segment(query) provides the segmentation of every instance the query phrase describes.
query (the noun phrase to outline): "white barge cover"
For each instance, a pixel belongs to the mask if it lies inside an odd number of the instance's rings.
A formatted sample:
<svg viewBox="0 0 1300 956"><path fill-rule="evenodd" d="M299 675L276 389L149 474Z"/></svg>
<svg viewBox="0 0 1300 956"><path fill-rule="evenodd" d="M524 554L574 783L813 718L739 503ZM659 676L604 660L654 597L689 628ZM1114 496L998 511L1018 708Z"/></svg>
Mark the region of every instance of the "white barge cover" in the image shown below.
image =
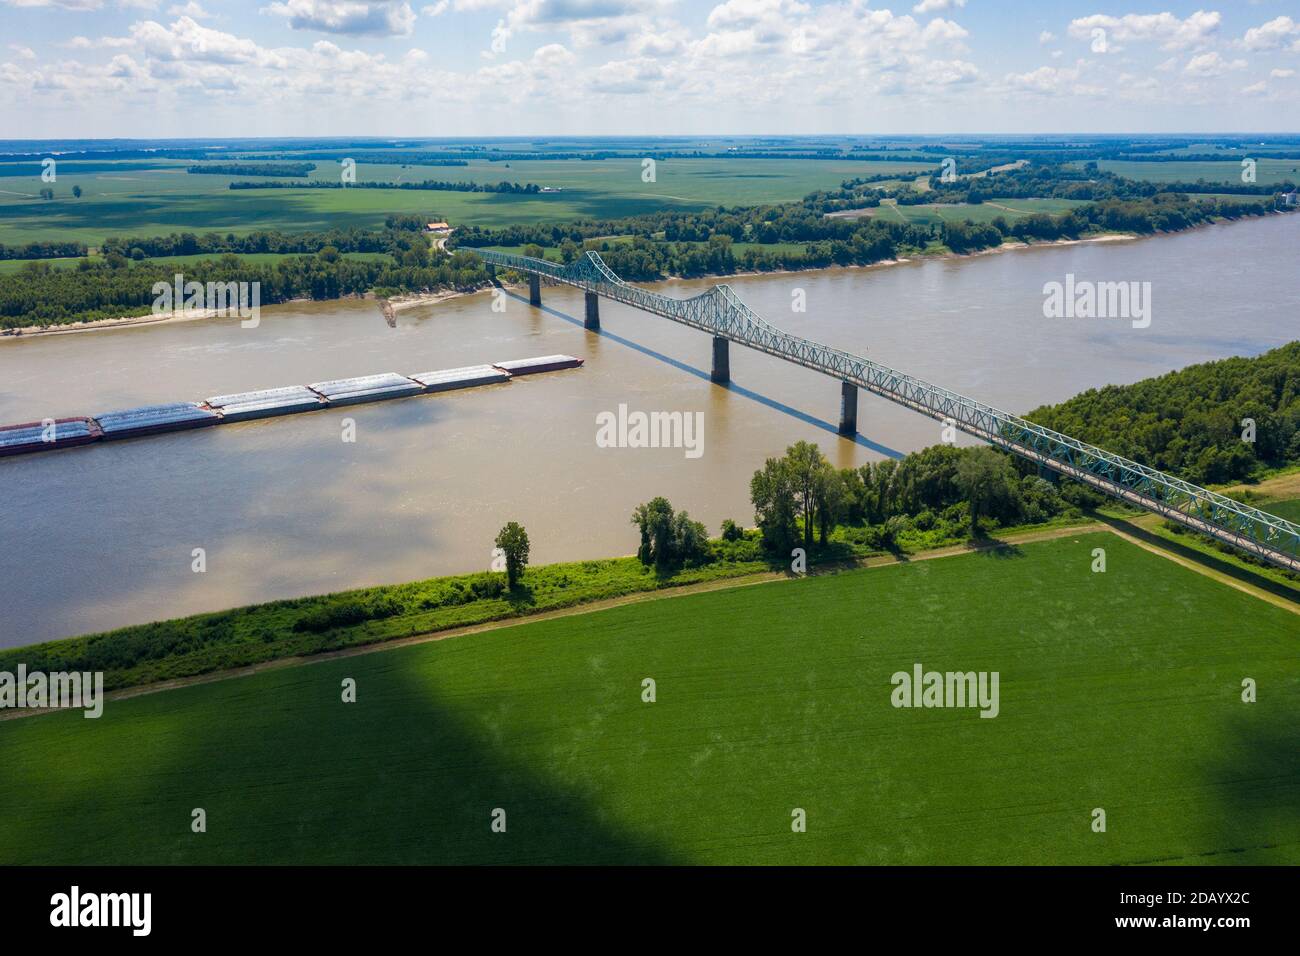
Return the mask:
<svg viewBox="0 0 1300 956"><path fill-rule="evenodd" d="M0 455L54 448L65 445L85 443L99 438L98 430L92 428L92 422L85 418L78 418L0 427Z"/></svg>
<svg viewBox="0 0 1300 956"><path fill-rule="evenodd" d="M325 397L331 405L343 405L382 400L416 394L424 391L424 386L403 376L391 372L367 376L311 384L310 388Z"/></svg>
<svg viewBox="0 0 1300 956"><path fill-rule="evenodd" d="M413 374L409 377L424 386L424 390L429 393L509 381L510 373L490 365L478 365Z"/></svg>
<svg viewBox="0 0 1300 956"><path fill-rule="evenodd" d="M207 399L207 405L221 411L223 421L233 422L314 410L326 407L322 397L307 386L295 385L212 397Z"/></svg>
<svg viewBox="0 0 1300 956"><path fill-rule="evenodd" d="M145 434L217 424L219 417L214 411L202 408L197 403L185 402L142 407L107 413L95 416L106 438L125 437L138 434Z"/></svg>

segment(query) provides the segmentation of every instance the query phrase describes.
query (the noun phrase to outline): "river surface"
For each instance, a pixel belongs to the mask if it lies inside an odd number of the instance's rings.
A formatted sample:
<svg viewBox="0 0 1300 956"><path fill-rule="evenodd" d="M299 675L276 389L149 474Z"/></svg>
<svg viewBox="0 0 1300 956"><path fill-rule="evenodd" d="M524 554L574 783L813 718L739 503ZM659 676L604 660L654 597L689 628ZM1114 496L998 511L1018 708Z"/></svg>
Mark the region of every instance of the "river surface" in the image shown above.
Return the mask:
<svg viewBox="0 0 1300 956"><path fill-rule="evenodd" d="M602 300L600 335L582 329L583 299L578 290L544 287L540 310L513 296L499 313L486 293L403 310L390 329L373 302L297 303L263 310L257 329L226 319L0 340L0 422L13 423L388 371L406 373L557 353L584 357L585 367L482 388L0 460L1 647L268 600L488 568L494 534L509 519L528 528L534 563L629 554L638 543L628 516L636 504L662 494L715 531L724 517L752 524L747 488L752 472L795 440L813 440L841 467L905 453L940 441L939 424L865 393L860 398L858 439L837 438L838 382L734 345L730 389L709 384L710 340L705 334ZM1106 383L1126 383L1214 358L1257 354L1300 336L1300 215L1223 225L1147 240L1068 245L868 268L734 278L730 285L756 312L789 331L855 352L1019 414ZM1046 319L1043 285L1075 280L1151 282L1152 322L1142 330L1123 319ZM703 454L689 458L682 448L598 448L596 416L622 404L632 411L703 411ZM697 294L712 282L663 282L656 287L674 297ZM191 570L195 548L206 551L206 572ZM343 442L344 419L355 421L355 442ZM806 312L792 310L796 289L806 295Z"/></svg>

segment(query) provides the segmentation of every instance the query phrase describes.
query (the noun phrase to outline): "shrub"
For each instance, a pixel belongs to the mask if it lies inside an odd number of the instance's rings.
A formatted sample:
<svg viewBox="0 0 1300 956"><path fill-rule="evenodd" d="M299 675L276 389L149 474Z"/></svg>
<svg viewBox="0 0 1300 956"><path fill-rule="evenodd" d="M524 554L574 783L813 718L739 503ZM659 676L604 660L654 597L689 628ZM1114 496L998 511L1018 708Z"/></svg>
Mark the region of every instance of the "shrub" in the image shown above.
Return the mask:
<svg viewBox="0 0 1300 956"><path fill-rule="evenodd" d="M319 633L339 627L353 626L368 621L381 619L402 613L404 609L401 603L391 598L381 598L366 602L355 599L344 600L328 604L310 611L298 619L293 626L293 631Z"/></svg>

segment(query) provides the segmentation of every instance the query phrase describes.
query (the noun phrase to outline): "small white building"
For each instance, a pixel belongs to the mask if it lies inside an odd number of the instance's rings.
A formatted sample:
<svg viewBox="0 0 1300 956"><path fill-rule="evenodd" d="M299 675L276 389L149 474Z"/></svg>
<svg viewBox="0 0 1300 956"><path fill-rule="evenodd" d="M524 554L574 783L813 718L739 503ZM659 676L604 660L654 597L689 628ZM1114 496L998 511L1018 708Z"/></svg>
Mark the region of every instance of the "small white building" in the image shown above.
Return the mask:
<svg viewBox="0 0 1300 956"><path fill-rule="evenodd" d="M1297 191L1294 190L1281 194L1281 204L1285 206L1295 206L1299 204L1298 196Z"/></svg>

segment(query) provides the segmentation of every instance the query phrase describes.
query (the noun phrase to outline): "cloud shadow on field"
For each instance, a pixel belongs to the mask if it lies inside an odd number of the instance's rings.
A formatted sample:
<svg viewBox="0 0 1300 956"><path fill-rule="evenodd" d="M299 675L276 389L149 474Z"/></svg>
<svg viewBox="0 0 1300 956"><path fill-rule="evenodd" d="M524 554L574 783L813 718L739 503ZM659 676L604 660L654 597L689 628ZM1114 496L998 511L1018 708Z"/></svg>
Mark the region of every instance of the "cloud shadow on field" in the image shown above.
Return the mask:
<svg viewBox="0 0 1300 956"><path fill-rule="evenodd" d="M0 862L8 864L669 864L686 862L656 838L627 831L584 788L561 783L528 752L541 712L529 710L527 682L506 700L499 686L452 707L444 701L439 657L428 645L304 666L109 703L100 720L85 720L75 712L0 723L0 759L11 771L0 782ZM191 812L199 806L207 812L207 833L191 833ZM357 703L341 703L341 681L356 677ZM490 825L496 807L506 812L506 833L494 833Z"/></svg>
<svg viewBox="0 0 1300 956"><path fill-rule="evenodd" d="M1229 746L1215 750L1203 773L1205 789L1221 798L1220 812L1204 815L1213 825L1207 840L1215 849L1191 861L1212 864L1272 865L1294 863L1300 842L1300 733L1294 721L1280 717L1270 720L1266 706L1287 710L1288 704L1280 699L1287 689L1276 685L1263 687L1259 703L1238 705L1252 710L1250 714L1233 720L1225 735ZM1271 692L1279 702L1273 705L1264 704L1264 694Z"/></svg>
<svg viewBox="0 0 1300 956"><path fill-rule="evenodd" d="M718 387L765 406L806 424L893 459L903 459L904 453L874 441L860 434L849 436L840 436L837 424L820 419L768 396L738 384L734 380ZM710 373L695 367L602 327L592 333L645 355L712 384ZM582 320L544 304L536 308L543 312L580 327L585 327ZM527 305L527 297L506 290L506 294Z"/></svg>

